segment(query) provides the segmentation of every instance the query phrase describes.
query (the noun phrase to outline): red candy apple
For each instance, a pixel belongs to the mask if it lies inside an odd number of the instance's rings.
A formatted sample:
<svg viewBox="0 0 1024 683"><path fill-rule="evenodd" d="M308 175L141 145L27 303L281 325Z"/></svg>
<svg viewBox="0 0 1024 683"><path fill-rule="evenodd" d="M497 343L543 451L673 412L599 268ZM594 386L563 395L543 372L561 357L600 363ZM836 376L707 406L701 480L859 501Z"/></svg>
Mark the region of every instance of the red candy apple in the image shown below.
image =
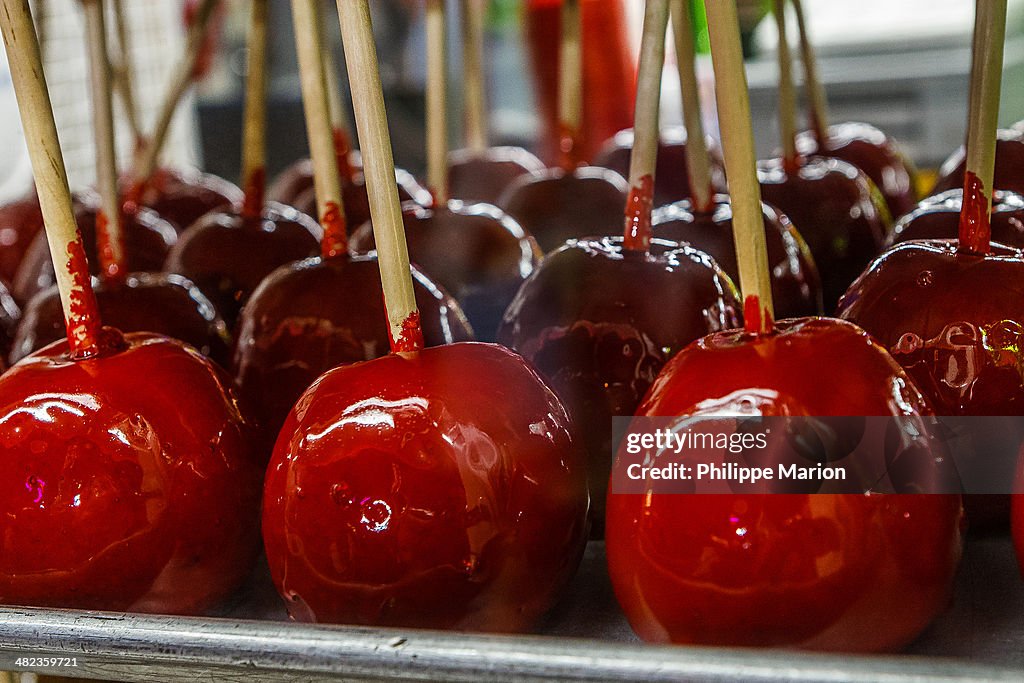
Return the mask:
<svg viewBox="0 0 1024 683"><path fill-rule="evenodd" d="M338 5L370 185L392 356L331 369L309 388L289 415L276 445L264 491L264 542L273 579L292 616L300 620L515 632L531 628L552 605L576 569L586 538L587 491L581 458L572 438L569 420L556 397L521 357L497 345L464 343L424 349L420 315L415 303L398 204L387 187L393 172L367 0L356 0ZM316 0L296 0L292 7L300 47L316 29Z"/></svg>
<svg viewBox="0 0 1024 683"><path fill-rule="evenodd" d="M869 179L860 171L848 163L834 159L815 157L801 160L795 167L789 167L781 158L759 163L758 171L763 200L788 216L809 247L821 277L826 311L832 307L849 285L881 249L888 230L887 210L880 202Z"/></svg>
<svg viewBox="0 0 1024 683"><path fill-rule="evenodd" d="M995 161L992 190L1004 190L1024 194L1024 175L1019 170L1024 162L1024 130L1012 129L999 129L996 133ZM966 165L966 148L961 146L940 166L939 175L931 194L938 194L948 190L962 188L964 184L964 173Z"/></svg>
<svg viewBox="0 0 1024 683"><path fill-rule="evenodd" d="M614 591L636 633L648 641L723 646L778 646L861 652L894 650L913 640L948 603L960 553L960 496L832 494L671 494L645 483L643 492L615 492L616 470L608 500L606 547ZM738 258L745 304L745 328L706 336L679 352L662 370L636 413L640 417L663 416L671 429L686 430L695 416L885 416L912 418L930 413L928 404L899 366L864 331L851 324L827 318L802 318L773 323L770 281L736 5L723 0L707 4L725 161L732 194ZM625 449L617 462L619 468L629 468Z"/></svg>
<svg viewBox="0 0 1024 683"><path fill-rule="evenodd" d="M505 146L503 147L490 147L480 150L468 148L455 150L448 155L448 188L450 196L468 202L496 203L508 187L519 178L529 174L542 172L545 167L537 157L523 148Z"/></svg>
<svg viewBox="0 0 1024 683"><path fill-rule="evenodd" d="M126 332L152 332L183 341L224 367L229 365L230 335L225 324L211 303L194 284L179 275L155 273L133 273L120 280L103 279L95 281L93 285L99 312L104 321ZM59 294L55 286L37 294L27 305L10 349L10 360L14 363L35 351L63 337L65 329Z"/></svg>
<svg viewBox="0 0 1024 683"><path fill-rule="evenodd" d="M788 218L767 204L762 204L772 282L772 294L779 317L794 317L820 314L822 310L821 285L817 269L807 246ZM691 201L687 200L659 208L652 215L652 234L664 239L686 243L710 255L730 277L736 280L739 275L732 221L732 210L727 197L718 195L711 210L695 210Z"/></svg>
<svg viewBox="0 0 1024 683"><path fill-rule="evenodd" d="M958 236L963 200L963 188L946 191L922 200L914 209L898 220L888 240L889 244L913 240L944 239L954 239ZM1014 247L1024 247L1024 197L1013 192L997 190L993 194L990 221L991 240Z"/></svg>
<svg viewBox="0 0 1024 683"><path fill-rule="evenodd" d="M107 327L100 355L86 360L71 359L66 341L57 343L25 359L0 379L0 436L5 463L0 474L0 539L0 603L38 606L192 614L204 612L229 596L247 576L257 555L260 470L249 449L249 428L237 407L225 376L208 361L179 342L142 332L125 336Z"/></svg>
<svg viewBox="0 0 1024 683"><path fill-rule="evenodd" d="M916 171L912 163L903 153L894 139L870 124L855 122L842 122L828 127L823 144L819 143L819 134L807 130L797 137L797 150L805 156L821 156L845 161L863 172L874 184L881 193L891 217L899 217L913 209L917 200Z"/></svg>
<svg viewBox="0 0 1024 683"><path fill-rule="evenodd" d="M194 282L213 303L231 328L245 302L263 279L276 268L317 254L322 231L315 221L289 207L269 202L258 217L248 217L238 213L211 213L204 216L183 234L169 254L164 267L167 272L180 274Z"/></svg>
<svg viewBox="0 0 1024 683"><path fill-rule="evenodd" d="M125 258L125 267L128 272L152 272L161 270L164 262L178 237L172 225L147 208L131 212L124 212L122 220ZM44 234L39 234L26 254L13 285L12 293L19 299L26 302L39 292L53 285L55 280L54 269ZM101 273L101 259L96 247L98 238L96 227L97 217L100 213L99 198L93 194L82 198L83 202L76 209L76 218L85 246L85 251L92 274Z"/></svg>
<svg viewBox="0 0 1024 683"><path fill-rule="evenodd" d="M896 650L910 642L948 605L960 552L961 503L958 496L822 494L796 495L610 494L608 500L607 549L613 586L633 628L647 641L706 645L776 646L859 652ZM895 362L858 327L830 319L802 319L781 322L773 333L752 335L741 331L720 333L700 340L675 356L664 369L636 414L644 416L680 416L680 422L697 411L721 414L834 416L931 414L926 401Z"/></svg>
<svg viewBox="0 0 1024 683"><path fill-rule="evenodd" d="M129 185L130 202L152 209L164 219L172 224L178 233L184 231L203 215L212 211L222 211L240 208L244 196L237 186L219 177L192 170L161 168L156 170L150 180L143 185L133 188Z"/></svg>

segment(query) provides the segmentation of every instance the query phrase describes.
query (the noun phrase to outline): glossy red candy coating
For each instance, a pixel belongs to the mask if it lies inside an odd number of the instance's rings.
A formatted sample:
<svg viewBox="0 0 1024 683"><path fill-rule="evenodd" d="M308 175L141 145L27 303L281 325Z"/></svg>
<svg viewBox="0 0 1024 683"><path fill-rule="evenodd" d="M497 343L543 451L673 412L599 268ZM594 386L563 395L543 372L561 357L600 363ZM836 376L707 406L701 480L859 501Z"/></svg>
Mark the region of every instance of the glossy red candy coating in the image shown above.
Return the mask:
<svg viewBox="0 0 1024 683"><path fill-rule="evenodd" d="M225 179L193 170L175 170L160 168L139 198L139 203L155 211L163 218L172 224L178 233L185 230L203 215L212 211L228 211L240 208L244 198L241 190Z"/></svg>
<svg viewBox="0 0 1024 683"><path fill-rule="evenodd" d="M898 220L888 241L889 245L910 240L947 239L957 239L959 235L960 214L963 202L963 189L949 190L922 200L913 210ZM990 220L991 240L1014 247L1024 247L1024 197L1013 192L997 190L993 194Z"/></svg>
<svg viewBox="0 0 1024 683"><path fill-rule="evenodd" d="M339 367L326 373L302 397L281 431L268 472L264 491L263 534L270 571L292 617L302 621L511 632L528 630L552 606L578 566L585 543L588 500L583 461L566 414L555 395L520 356L493 344L461 343Z"/></svg>
<svg viewBox="0 0 1024 683"><path fill-rule="evenodd" d="M20 198L0 205L0 278L8 282L13 282L15 275L26 252L43 227L43 221L37 195L34 190Z"/></svg>
<svg viewBox="0 0 1024 683"><path fill-rule="evenodd" d="M687 138L685 128L678 126L661 128L656 165L654 192L654 206L670 204L693 196L687 164L686 147ZM593 165L614 170L624 177L628 177L634 137L633 129L627 129L619 132L605 144ZM708 137L709 162L711 166L713 189L725 192L726 185L719 147L712 139Z"/></svg>
<svg viewBox="0 0 1024 683"><path fill-rule="evenodd" d="M767 204L762 204L768 251L774 309L777 317L785 318L822 314L822 297L820 279L809 249L788 218ZM659 208L652 215L653 232L655 236L672 241L684 242L708 254L737 282L739 275L732 224L731 206L727 196L717 195L712 211L693 211L692 201L687 200Z"/></svg>
<svg viewBox="0 0 1024 683"><path fill-rule="evenodd" d="M183 234L167 258L164 270L182 275L196 284L213 303L232 330L242 306L263 279L279 266L314 256L320 253L321 228L312 218L284 205L267 202L259 219L246 218L236 213L211 213L204 216Z"/></svg>
<svg viewBox="0 0 1024 683"><path fill-rule="evenodd" d="M520 147L489 147L481 153L468 148L451 151L448 156L448 196L468 202L496 203L511 183L521 176L532 173L539 173L545 171L545 165L535 155Z"/></svg>
<svg viewBox="0 0 1024 683"><path fill-rule="evenodd" d="M610 574L619 601L635 631L648 641L727 646L778 646L858 652L895 650L912 641L948 604L961 549L961 501L957 495L676 495L612 494L608 498L607 547ZM754 415L871 416L929 414L927 403L892 359L855 326L830 319L811 318L779 322L775 333L754 337L738 330L707 336L676 355L664 369L636 414L668 416L741 411Z"/></svg>
<svg viewBox="0 0 1024 683"><path fill-rule="evenodd" d="M172 225L147 208L132 212L123 214L122 223L125 241L126 272L159 272L178 236ZM26 254L13 285L12 292L17 300L27 302L37 293L54 285L56 281L48 245L44 233L40 233ZM87 203L79 206L75 213L90 271L94 275L100 275L101 261L97 250L96 231L96 217L100 207L91 200L97 199L94 195Z"/></svg>
<svg viewBox="0 0 1024 683"><path fill-rule="evenodd" d="M228 367L230 339L226 325L210 302L195 285L180 275L157 273L132 273L122 283L95 279L93 286L99 313L103 321L125 332L150 332L170 337L186 343L224 367ZM66 333L60 298L55 286L35 295L27 305L10 354L12 363L53 342L62 339Z"/></svg>
<svg viewBox="0 0 1024 683"><path fill-rule="evenodd" d="M936 240L900 243L873 262L842 299L838 315L863 327L905 368L939 415L1024 415L1024 385L1019 368L1024 359L1018 350L1024 340L1024 255L1018 250L994 243L991 255L957 253L955 241Z"/></svg>
<svg viewBox="0 0 1024 683"><path fill-rule="evenodd" d="M825 310L831 310L852 282L880 251L889 229L888 213L870 180L851 164L834 159L815 157L802 162L795 173L788 172L780 158L758 163L758 172L763 201L777 208L789 218L809 247L821 276Z"/></svg>
<svg viewBox="0 0 1024 683"><path fill-rule="evenodd" d="M291 206L302 212L312 216L318 215L311 159L301 159L282 171L274 180L267 191L268 200ZM349 153L349 162L354 171L352 181L342 178L342 200L347 224L351 230L370 220L369 202L361 165L361 156L357 153ZM430 193L420 185L409 172L396 168L396 179L400 202L413 201L426 207L433 203Z"/></svg>
<svg viewBox="0 0 1024 683"><path fill-rule="evenodd" d="M866 174L874 183L884 198L891 217L896 218L912 210L917 201L917 174L914 165L903 153L894 139L870 124L855 122L847 122L829 126L827 139L823 149L819 148L816 136L810 131L804 131L797 136L797 151L804 156L820 155L848 162Z"/></svg>
<svg viewBox="0 0 1024 683"><path fill-rule="evenodd" d="M403 219L410 259L458 301L479 339L492 342L506 309L525 279L531 274L543 255L533 238L515 221L499 209L489 204L469 204L454 199L443 208L424 208L409 202L403 206ZM371 223L366 223L351 236L350 248L353 253L365 253L375 248Z"/></svg>
<svg viewBox="0 0 1024 683"><path fill-rule="evenodd" d="M251 455L248 427L221 370L177 341L145 333L122 335L112 328L104 328L104 354L86 361L70 361L65 342L56 343L24 359L0 379L0 451L5 462L0 470L0 602L7 604L199 615L227 598L249 573L259 549L259 489L261 472Z"/></svg>
<svg viewBox="0 0 1024 683"><path fill-rule="evenodd" d="M287 415L303 392L324 372L337 366L378 358L390 351L379 267L375 258L368 256L341 257L326 259L310 259L281 267L265 278L244 307L240 316L233 368L239 388L264 430L272 435L271 446ZM473 339L473 332L455 301L418 270L414 270L414 288L426 345L432 346Z"/></svg>
<svg viewBox="0 0 1024 683"><path fill-rule="evenodd" d="M560 247L566 240L590 236L594 237L621 234L623 230L623 219L629 187L623 177L612 171L597 167L582 167L569 172L554 168L541 173L521 177L511 184L497 204L531 234L546 253Z"/></svg>
<svg viewBox="0 0 1024 683"><path fill-rule="evenodd" d="M0 281L0 372L5 367L5 363L12 346L18 325L22 316L22 311L11 294L6 284Z"/></svg>
<svg viewBox="0 0 1024 683"><path fill-rule="evenodd" d="M903 366L940 415L1024 415L1024 354L1024 252L994 243L990 255L959 253L953 240L902 242L878 258L850 289L840 303L839 315L865 328ZM1006 525L1008 501L1005 496L977 495L967 497L968 516L973 526L982 529Z"/></svg>
<svg viewBox="0 0 1024 683"><path fill-rule="evenodd" d="M1024 162L1024 130L1010 129L999 129L997 133L993 186L993 190L1005 190L1024 194L1024 174L1020 173ZM964 188L965 150L961 146L940 166L939 177L931 194L938 194L951 189Z"/></svg>
<svg viewBox="0 0 1024 683"><path fill-rule="evenodd" d="M603 531L603 501L612 459L612 417L632 414L665 363L688 343L711 332L737 326L741 307L735 287L724 272L704 253L680 244L654 239L651 254L623 250L621 238L573 241L547 257L523 286L505 314L497 341L518 351L537 368L559 394L584 440L588 461L588 477L593 495L593 516L595 536Z"/></svg>

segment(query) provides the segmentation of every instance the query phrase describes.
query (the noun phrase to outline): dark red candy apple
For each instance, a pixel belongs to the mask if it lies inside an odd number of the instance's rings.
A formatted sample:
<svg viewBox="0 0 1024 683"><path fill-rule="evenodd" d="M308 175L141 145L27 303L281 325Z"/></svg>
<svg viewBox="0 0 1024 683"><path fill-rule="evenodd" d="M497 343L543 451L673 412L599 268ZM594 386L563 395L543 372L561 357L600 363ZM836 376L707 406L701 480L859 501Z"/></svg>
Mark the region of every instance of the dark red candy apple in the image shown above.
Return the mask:
<svg viewBox="0 0 1024 683"><path fill-rule="evenodd" d="M531 234L546 253L559 248L566 240L589 236L615 235L621 233L628 191L628 185L621 175L607 169L596 167L580 167L569 172L555 167L540 173L521 177L512 183L497 204Z"/></svg>
<svg viewBox="0 0 1024 683"><path fill-rule="evenodd" d="M772 286L772 294L776 313L781 318L817 315L822 312L822 296L820 279L811 254L803 239L786 216L767 204L762 204ZM672 241L683 242L708 254L736 281L739 275L732 221L732 210L727 196L717 195L710 211L695 211L691 200L686 200L658 208L652 214L652 229L655 236Z"/></svg>
<svg viewBox="0 0 1024 683"><path fill-rule="evenodd" d="M890 244L912 240L945 239L957 239L959 232L960 216L963 203L963 189L949 190L922 200L912 211L898 220L889 239ZM990 226L991 240L1014 247L1024 247L1024 197L1013 192L997 190L993 193Z"/></svg>
<svg viewBox="0 0 1024 683"><path fill-rule="evenodd" d="M127 272L159 272L178 236L173 226L150 209L140 209L133 212L124 212L122 219L125 243L126 267ZM27 302L37 293L55 284L55 277L48 245L44 234L40 233L26 255L13 286L12 292L16 299ZM100 274L101 264L96 245L96 217L99 210L98 198L93 195L75 210L76 219L92 274Z"/></svg>
<svg viewBox="0 0 1024 683"><path fill-rule="evenodd" d="M809 247L822 279L825 310L831 310L852 282L880 251L889 229L888 212L869 178L849 163L834 159L815 157L803 161L794 169L787 169L781 158L759 163L758 172L763 200L788 216Z"/></svg>
<svg viewBox="0 0 1024 683"><path fill-rule="evenodd" d="M1018 359L1024 339L1024 252L994 243L988 255L959 251L955 240L901 242L877 259L840 301L839 316L861 325L903 366L940 415L1024 415L1024 380ZM1004 496L982 494L967 497L968 514L973 526L983 529L1006 526L1008 499ZM1012 475L1003 458L996 457L982 448L967 466L993 480L1008 480ZM1024 442L1024 429L1019 434L1002 436Z"/></svg>
<svg viewBox="0 0 1024 683"><path fill-rule="evenodd" d="M243 193L237 186L222 178L190 169L175 169L159 168L139 196L132 198L136 203L156 211L160 216L172 224L179 233L185 230L203 215L212 211L227 211L239 208L243 201Z"/></svg>
<svg viewBox="0 0 1024 683"><path fill-rule="evenodd" d="M848 162L863 172L871 179L883 196L890 214L893 218L901 216L913 209L917 200L917 172L912 162L904 155L896 141L877 128L867 123L846 122L828 126L828 136L823 146L818 144L817 136L811 131L805 131L796 136L797 151L804 156L820 155Z"/></svg>
<svg viewBox="0 0 1024 683"><path fill-rule="evenodd" d="M522 354L549 382L564 402L583 438L588 460L588 477L593 495L594 535L603 532L603 502L612 460L612 416L632 415L662 367L678 350L707 333L736 326L741 307L735 287L726 274L704 253L687 246L653 239L650 253L623 249L621 236L600 239L572 241L548 256L523 286L505 314L497 340Z"/></svg>
<svg viewBox="0 0 1024 683"><path fill-rule="evenodd" d="M528 151L520 147L503 146L487 148L481 152L469 148L454 150L448 154L448 192L450 197L470 202L496 203L507 188L518 178L527 174L543 172L546 168L542 161Z"/></svg>
<svg viewBox="0 0 1024 683"><path fill-rule="evenodd" d="M1024 194L1024 175L1020 170L1024 161L1024 130L1014 128L997 130L993 190L1005 190ZM951 189L963 188L964 182L965 160L965 149L962 145L940 166L939 175L931 194L938 194Z"/></svg>
<svg viewBox="0 0 1024 683"><path fill-rule="evenodd" d="M93 287L100 315L105 322L126 332L150 332L163 335L186 343L225 368L229 362L230 337L226 325L210 302L195 285L180 275L156 273L131 273L122 281L106 279L94 280ZM47 345L64 337L66 333L60 298L55 286L36 295L27 305L10 353L12 363Z"/></svg>
<svg viewBox="0 0 1024 683"><path fill-rule="evenodd" d="M264 490L263 531L268 562L277 588L294 619L302 621L508 632L528 631L553 604L575 572L585 544L588 498L583 461L566 414L555 395L517 354L492 344L460 343L340 367L327 372L304 394L288 418L277 443Z"/></svg>
<svg viewBox="0 0 1024 683"><path fill-rule="evenodd" d="M164 271L182 275L193 282L213 303L232 330L242 306L263 279L279 266L319 254L322 231L316 221L290 207L268 202L258 218L248 218L236 212L208 213L183 233L166 260Z"/></svg>
<svg viewBox="0 0 1024 683"><path fill-rule="evenodd" d="M660 206L693 197L689 176L686 154L687 132L681 125L662 128L659 139L654 186L654 206ZM634 138L633 129L628 129L619 132L605 144L593 165L614 170L624 177L628 177ZM714 190L725 192L726 185L719 147L712 138L707 140Z"/></svg>
<svg viewBox="0 0 1024 683"><path fill-rule="evenodd" d="M533 271L543 255L533 238L512 218L492 205L451 200L442 208L426 208L410 203L403 204L403 218L410 259L428 275L455 297L479 338L485 341L493 341L504 312L524 281ZM365 253L375 248L371 223L366 223L354 233L349 248L355 253Z"/></svg>
<svg viewBox="0 0 1024 683"><path fill-rule="evenodd" d="M122 334L113 328L104 328L100 355L84 360L71 360L66 342L56 343L24 359L0 378L0 446L5 465L0 469L0 600L3 604L200 615L230 596L248 575L259 550L260 471L250 451L249 431L224 374L205 358L177 341L146 333Z"/></svg>
<svg viewBox="0 0 1024 683"><path fill-rule="evenodd" d="M616 595L636 633L648 641L721 646L772 646L860 652L891 651L910 643L948 605L961 549L962 504L959 496L937 495L790 494L674 495L653 493L609 494L607 537L609 569ZM773 333L754 335L738 330L709 335L677 354L662 371L636 414L643 416L680 416L680 425L693 414L845 416L910 416L931 414L926 401L899 366L861 330L852 324L821 318L781 321Z"/></svg>
<svg viewBox="0 0 1024 683"><path fill-rule="evenodd" d="M389 344L379 268L374 256L342 256L323 259L310 259L281 267L265 278L244 307L240 316L233 365L238 386L264 430L276 437L288 413L305 390L324 372L340 365L373 359L389 353ZM422 273L414 270L414 288L426 345L432 346L473 339L473 333L456 302Z"/></svg>
<svg viewBox="0 0 1024 683"><path fill-rule="evenodd" d="M6 360L13 344L17 328L22 316L22 312L6 285L0 279L0 359ZM4 367L3 362L0 362L0 372Z"/></svg>
<svg viewBox="0 0 1024 683"><path fill-rule="evenodd" d="M267 192L268 199L296 208L300 212L313 216L318 215L311 159L302 159L293 164L279 174ZM361 158L356 152L348 156L352 172L352 179L342 178L342 201L347 223L352 229L370 220L369 200L361 167ZM434 202L429 191L422 187L409 172L396 168L396 180L400 201L413 201L424 206L430 205Z"/></svg>

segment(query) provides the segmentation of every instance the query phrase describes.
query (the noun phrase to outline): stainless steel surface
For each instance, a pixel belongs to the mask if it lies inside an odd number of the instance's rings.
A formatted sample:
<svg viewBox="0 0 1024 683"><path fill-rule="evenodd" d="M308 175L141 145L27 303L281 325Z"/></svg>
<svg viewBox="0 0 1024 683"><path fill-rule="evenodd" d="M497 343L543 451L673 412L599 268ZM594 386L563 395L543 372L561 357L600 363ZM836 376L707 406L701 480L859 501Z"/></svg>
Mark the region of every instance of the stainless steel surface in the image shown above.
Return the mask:
<svg viewBox="0 0 1024 683"><path fill-rule="evenodd" d="M300 625L278 620L284 616L276 599L261 584L230 615L246 614L274 620L180 618L17 608L0 608L0 668L12 668L15 656L77 656L78 668L32 668L37 673L127 681L392 681L823 681L835 682L886 681L1021 681L1024 677L1024 587L1016 571L1011 547L1005 539L972 541L963 569L955 606L905 656L861 657L810 654L789 651L651 646L638 643L617 609L604 572L603 548L593 543L571 593L543 629L543 636L509 637L404 630Z"/></svg>

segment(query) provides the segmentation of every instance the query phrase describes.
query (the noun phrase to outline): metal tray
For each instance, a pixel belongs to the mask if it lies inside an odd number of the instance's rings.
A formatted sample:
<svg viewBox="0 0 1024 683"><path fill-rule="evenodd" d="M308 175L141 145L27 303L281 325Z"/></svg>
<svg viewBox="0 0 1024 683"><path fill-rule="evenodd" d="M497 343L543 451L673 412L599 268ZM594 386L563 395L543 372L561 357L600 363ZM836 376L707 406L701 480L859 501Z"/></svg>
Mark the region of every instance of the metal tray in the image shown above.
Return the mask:
<svg viewBox="0 0 1024 683"><path fill-rule="evenodd" d="M971 539L961 570L955 603L905 654L880 657L824 655L782 650L658 646L642 645L630 630L616 604L604 568L603 545L592 542L569 594L537 636L484 636L460 633L289 624L272 588L257 580L238 605L219 618L185 618L22 608L0 608L0 669L122 681L402 681L806 681L811 682L1024 681L1024 584L1018 574L1011 544L1005 538ZM13 660L17 657L76 657L77 667L16 667Z"/></svg>

